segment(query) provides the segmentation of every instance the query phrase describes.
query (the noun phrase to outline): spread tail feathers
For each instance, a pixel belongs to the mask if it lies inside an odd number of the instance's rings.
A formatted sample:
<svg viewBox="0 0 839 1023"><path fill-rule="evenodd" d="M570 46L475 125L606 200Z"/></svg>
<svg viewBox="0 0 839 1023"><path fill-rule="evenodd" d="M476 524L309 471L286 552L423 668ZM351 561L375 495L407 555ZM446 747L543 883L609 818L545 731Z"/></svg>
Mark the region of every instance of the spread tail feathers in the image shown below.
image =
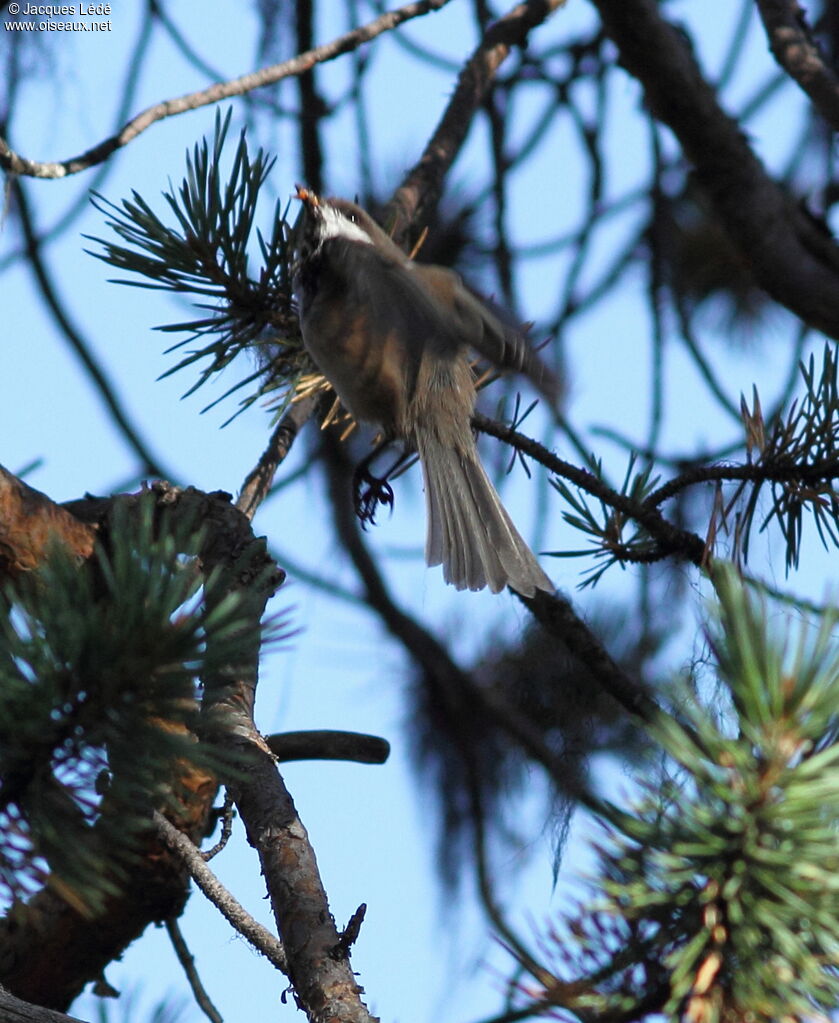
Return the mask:
<svg viewBox="0 0 839 1023"><path fill-rule="evenodd" d="M487 585L495 594L507 585L524 596L532 597L537 589L554 592L553 585L516 529L481 464L474 444L464 451L442 443L436 436L417 436L417 446L422 465L426 497L427 519L426 561L430 566L442 564L445 580L459 589L479 590Z"/></svg>

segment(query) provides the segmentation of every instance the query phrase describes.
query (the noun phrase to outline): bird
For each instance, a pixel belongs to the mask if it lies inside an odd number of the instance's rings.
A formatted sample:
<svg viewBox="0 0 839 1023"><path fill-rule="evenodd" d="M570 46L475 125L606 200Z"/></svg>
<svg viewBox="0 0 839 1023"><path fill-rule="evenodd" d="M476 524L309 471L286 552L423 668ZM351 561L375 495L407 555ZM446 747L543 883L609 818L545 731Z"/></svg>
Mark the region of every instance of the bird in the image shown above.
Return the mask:
<svg viewBox="0 0 839 1023"><path fill-rule="evenodd" d="M526 369L537 363L522 333L507 326L450 269L413 262L361 206L341 198L322 198L299 184L295 195L303 204L298 226L294 286L303 343L311 358L355 420L376 425L388 441L396 440L418 454L423 474L427 519L425 556L428 566L442 565L444 579L459 590L488 588L495 594L508 586L522 596L533 597L537 590L553 592L555 587L517 530L481 463L471 425L476 393L468 354L470 347L499 366Z"/></svg>

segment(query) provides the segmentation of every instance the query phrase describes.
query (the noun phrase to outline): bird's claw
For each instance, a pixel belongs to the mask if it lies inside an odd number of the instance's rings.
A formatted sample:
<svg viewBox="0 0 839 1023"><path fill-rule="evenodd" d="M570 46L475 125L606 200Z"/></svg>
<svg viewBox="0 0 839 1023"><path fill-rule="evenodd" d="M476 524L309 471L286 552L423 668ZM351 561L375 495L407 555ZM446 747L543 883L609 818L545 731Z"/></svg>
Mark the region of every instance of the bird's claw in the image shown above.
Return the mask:
<svg viewBox="0 0 839 1023"><path fill-rule="evenodd" d="M353 493L354 505L356 514L364 529L369 524L375 524L375 518L377 507L383 505L393 509L394 495L392 488L385 478L381 478L374 476L365 465L360 465L355 472L353 482Z"/></svg>

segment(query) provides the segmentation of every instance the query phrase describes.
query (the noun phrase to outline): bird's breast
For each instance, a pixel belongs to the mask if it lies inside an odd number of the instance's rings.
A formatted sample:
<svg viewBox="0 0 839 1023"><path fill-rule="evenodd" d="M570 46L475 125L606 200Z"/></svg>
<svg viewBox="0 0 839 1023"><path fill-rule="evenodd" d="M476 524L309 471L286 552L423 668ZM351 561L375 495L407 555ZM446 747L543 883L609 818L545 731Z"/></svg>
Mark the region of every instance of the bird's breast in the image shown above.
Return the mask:
<svg viewBox="0 0 839 1023"><path fill-rule="evenodd" d="M307 350L315 363L334 388L342 402L355 418L378 425L391 436L403 436L409 375L404 344L396 329L389 330L374 321L369 310L350 300L350 291L321 268L320 274L314 267L315 276L301 274L299 285L302 336Z"/></svg>

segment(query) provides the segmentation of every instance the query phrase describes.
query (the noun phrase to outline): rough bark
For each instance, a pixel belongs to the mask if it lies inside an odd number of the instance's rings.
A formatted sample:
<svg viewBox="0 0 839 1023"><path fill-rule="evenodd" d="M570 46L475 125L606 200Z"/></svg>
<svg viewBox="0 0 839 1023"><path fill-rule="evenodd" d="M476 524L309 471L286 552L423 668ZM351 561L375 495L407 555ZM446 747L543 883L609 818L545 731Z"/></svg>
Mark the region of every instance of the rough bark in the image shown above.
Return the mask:
<svg viewBox="0 0 839 1023"><path fill-rule="evenodd" d="M0 465L0 579L5 575L13 577L32 570L42 563L52 543L65 547L70 553L83 559L90 556L95 542L96 530L92 525L80 521L68 511L55 503L48 496L30 487Z"/></svg>
<svg viewBox="0 0 839 1023"><path fill-rule="evenodd" d="M84 1023L81 1020L50 1009L28 1003L15 997L0 987L0 1018L6 1023Z"/></svg>

